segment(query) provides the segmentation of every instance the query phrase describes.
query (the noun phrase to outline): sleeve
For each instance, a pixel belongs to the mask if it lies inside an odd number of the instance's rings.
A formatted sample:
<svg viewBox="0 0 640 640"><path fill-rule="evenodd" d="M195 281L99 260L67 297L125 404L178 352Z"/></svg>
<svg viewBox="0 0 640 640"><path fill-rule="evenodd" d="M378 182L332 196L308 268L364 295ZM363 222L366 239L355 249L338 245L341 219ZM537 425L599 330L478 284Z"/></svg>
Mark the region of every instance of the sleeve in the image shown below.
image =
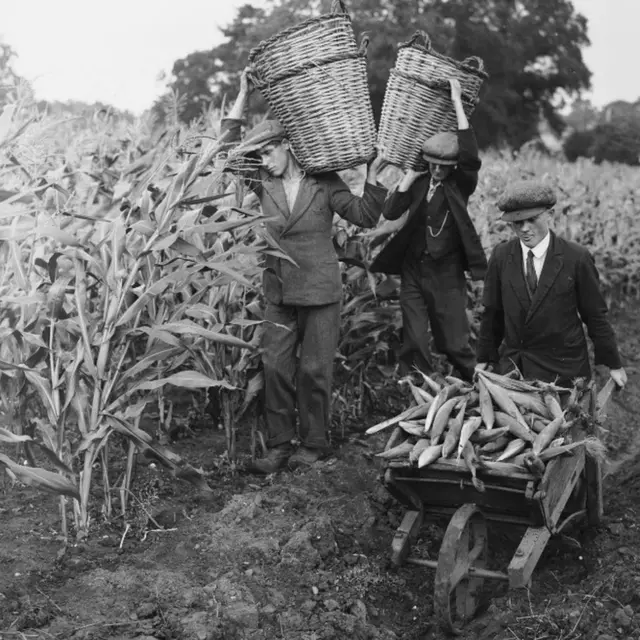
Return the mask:
<svg viewBox="0 0 640 640"><path fill-rule="evenodd" d="M412 188L404 192L399 192L397 189L393 190L384 204L383 213L384 218L390 220L395 220L401 217L406 210L410 207L412 200Z"/></svg>
<svg viewBox="0 0 640 640"><path fill-rule="evenodd" d="M221 119L220 139L224 145L224 151L227 153L241 142L241 133L243 121L238 119L228 118ZM233 173L242 177L246 186L259 197L261 189L262 182L259 169L239 167L233 162L229 162L224 170Z"/></svg>
<svg viewBox="0 0 640 640"><path fill-rule="evenodd" d="M608 308L600 290L599 281L599 276L593 256L586 250L577 264L577 289L578 311L581 319L587 328L588 334L594 346L596 365L604 365L612 369L620 369L622 365L613 328L608 319Z"/></svg>
<svg viewBox="0 0 640 640"><path fill-rule="evenodd" d="M467 198L475 191L478 181L478 176L481 165L476 137L474 131L471 127L463 130L458 130L459 156L456 171L454 176L457 184Z"/></svg>
<svg viewBox="0 0 640 640"><path fill-rule="evenodd" d="M378 223L388 190L381 186L365 183L364 190L361 197L354 195L344 181L335 173L330 173L325 176L329 184L330 209L349 222L358 226L366 228L373 228Z"/></svg>
<svg viewBox="0 0 640 640"><path fill-rule="evenodd" d="M230 118L224 118L221 120L220 131L220 138L225 144L227 149L233 147L241 141L241 136L242 120Z"/></svg>
<svg viewBox="0 0 640 640"><path fill-rule="evenodd" d="M484 309L482 314L476 354L478 362L486 362L497 363L499 359L499 348L504 338L505 322L498 259L495 248L489 260L487 273L484 284L483 301Z"/></svg>

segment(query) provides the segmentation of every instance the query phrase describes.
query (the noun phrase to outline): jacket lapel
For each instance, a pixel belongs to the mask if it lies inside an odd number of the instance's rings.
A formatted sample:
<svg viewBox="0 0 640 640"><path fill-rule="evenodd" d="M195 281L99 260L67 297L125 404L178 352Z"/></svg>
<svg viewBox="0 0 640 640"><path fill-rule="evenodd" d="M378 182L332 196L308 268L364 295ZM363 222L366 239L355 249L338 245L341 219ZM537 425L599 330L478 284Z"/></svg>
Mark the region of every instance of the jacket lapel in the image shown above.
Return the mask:
<svg viewBox="0 0 640 640"><path fill-rule="evenodd" d="M514 240L511 251L508 257L507 272L507 279L517 298L525 310L530 309L530 299L523 273L523 261L522 252L519 240Z"/></svg>
<svg viewBox="0 0 640 640"><path fill-rule="evenodd" d="M268 177L263 180L263 190L272 201L277 209L280 211L285 220L289 220L291 216L286 197L282 181L281 179L275 179L271 177Z"/></svg>
<svg viewBox="0 0 640 640"><path fill-rule="evenodd" d="M305 176L302 180L294 203L292 211L283 230L283 234L289 231L304 215L320 190L320 186L316 178L309 176ZM280 186L284 195L284 188L281 180L279 180Z"/></svg>
<svg viewBox="0 0 640 640"><path fill-rule="evenodd" d="M427 195L431 179L430 174L426 174L425 176L421 177L415 185L414 212L422 207L424 201Z"/></svg>
<svg viewBox="0 0 640 640"><path fill-rule="evenodd" d="M526 320L528 322L539 307L551 288L563 266L564 261L562 249L554 234L551 232L550 243L537 288L533 296Z"/></svg>

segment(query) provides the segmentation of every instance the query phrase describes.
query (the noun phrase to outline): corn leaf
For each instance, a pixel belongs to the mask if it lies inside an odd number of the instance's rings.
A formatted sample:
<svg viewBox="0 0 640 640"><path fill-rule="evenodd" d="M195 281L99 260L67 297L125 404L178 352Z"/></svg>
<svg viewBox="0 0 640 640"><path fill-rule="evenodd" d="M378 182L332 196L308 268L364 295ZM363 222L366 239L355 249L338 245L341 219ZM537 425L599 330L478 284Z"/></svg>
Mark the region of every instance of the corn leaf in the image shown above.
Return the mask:
<svg viewBox="0 0 640 640"><path fill-rule="evenodd" d="M142 358L122 375L121 380L123 382L133 378L149 369L151 365L157 362L158 360L167 361L173 356L183 351L182 347L178 345L179 346L164 347L160 347Z"/></svg>
<svg viewBox="0 0 640 640"><path fill-rule="evenodd" d="M230 383L224 380L215 380L197 371L183 371L162 379L150 381L146 381L135 386L131 391L134 392L144 390L156 390L168 384L191 389L214 387L222 387L228 389L236 389Z"/></svg>
<svg viewBox="0 0 640 640"><path fill-rule="evenodd" d="M13 117L16 110L16 104L6 104L0 117L0 146L9 138L9 134L11 127Z"/></svg>
<svg viewBox="0 0 640 640"><path fill-rule="evenodd" d="M37 237L42 238L53 239L62 244L67 245L80 247L82 244L74 235L53 225L43 225L37 227Z"/></svg>
<svg viewBox="0 0 640 640"><path fill-rule="evenodd" d="M179 269L157 281L146 289L140 296L122 315L116 323L116 327L121 326L133 319L137 314L149 301L152 296L162 293L171 285L179 281L188 279L190 272L186 269Z"/></svg>
<svg viewBox="0 0 640 640"><path fill-rule="evenodd" d="M27 435L19 435L15 434L8 430L4 428L0 428L0 442L4 442L12 444L17 444L23 442L32 441L31 437Z"/></svg>
<svg viewBox="0 0 640 640"><path fill-rule="evenodd" d="M233 336L206 329L191 322L183 321L163 324L153 328L160 331L173 333L179 335L196 335L218 343L224 344L228 346L250 349L255 349L253 345Z"/></svg>
<svg viewBox="0 0 640 640"><path fill-rule="evenodd" d="M0 462L14 475L16 479L24 484L38 488L57 495L66 495L80 501L80 495L77 486L68 479L61 475L41 468L28 467L19 465L3 454L0 454Z"/></svg>
<svg viewBox="0 0 640 640"><path fill-rule="evenodd" d="M40 451L53 466L59 471L70 476L74 476L74 472L63 462L53 450L41 443L33 441L25 443L25 447L30 448L34 447L40 450Z"/></svg>

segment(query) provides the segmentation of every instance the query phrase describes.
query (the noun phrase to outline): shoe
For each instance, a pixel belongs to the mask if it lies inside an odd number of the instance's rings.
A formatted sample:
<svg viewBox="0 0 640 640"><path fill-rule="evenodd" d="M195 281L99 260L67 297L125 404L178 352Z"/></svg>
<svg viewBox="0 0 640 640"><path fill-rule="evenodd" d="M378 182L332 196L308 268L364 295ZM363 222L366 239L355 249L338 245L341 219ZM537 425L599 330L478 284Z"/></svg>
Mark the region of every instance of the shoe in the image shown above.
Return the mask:
<svg viewBox="0 0 640 640"><path fill-rule="evenodd" d="M274 473L286 466L287 462L291 458L292 449L291 445L280 445L269 450L266 456L260 459L256 460L250 465L249 470L254 473L265 474L265 475Z"/></svg>
<svg viewBox="0 0 640 640"><path fill-rule="evenodd" d="M302 467L310 466L322 459L323 455L322 451L319 449L312 449L301 445L294 454L289 458L288 465L290 469L294 469Z"/></svg>

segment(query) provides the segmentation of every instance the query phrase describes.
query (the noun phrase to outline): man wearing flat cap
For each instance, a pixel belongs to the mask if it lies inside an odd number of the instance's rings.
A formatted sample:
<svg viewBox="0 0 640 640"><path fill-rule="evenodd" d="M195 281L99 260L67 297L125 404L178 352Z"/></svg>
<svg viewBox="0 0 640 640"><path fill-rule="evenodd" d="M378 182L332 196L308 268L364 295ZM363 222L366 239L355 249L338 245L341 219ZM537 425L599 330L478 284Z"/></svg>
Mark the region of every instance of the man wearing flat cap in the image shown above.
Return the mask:
<svg viewBox="0 0 640 640"><path fill-rule="evenodd" d="M622 366L613 329L607 317L607 307L600 290L598 273L592 256L584 247L559 237L549 229L549 216L556 202L554 191L542 182L526 181L509 186L497 204L503 219L509 223L517 238L496 245L489 262L484 291L484 308L477 350L478 368L484 368L490 364L505 370L516 366L525 378L556 382L564 386L571 386L574 379L580 377L591 378L591 373L583 323L595 349L595 364L609 367L611 376L620 388L628 378Z"/></svg>
<svg viewBox="0 0 640 640"><path fill-rule="evenodd" d="M378 222L386 195L386 189L377 184L377 173L387 162L379 155L369 163L363 197L355 196L336 172L307 176L296 159L284 129L276 120L265 120L249 131L239 146L243 112L251 88L246 69L241 78L241 90L233 107L222 123L222 133L233 148L229 153L229 166L253 166L253 170L245 172L245 180L259 199L267 230L293 262L270 255L266 256L263 284L266 305L262 355L265 386L265 416L268 434L268 453L264 458L257 460L251 470L260 473L272 473L287 465L291 468L314 463L327 453L333 364L339 339L342 284L340 269L332 238L332 224L334 213L361 227L374 227ZM298 434L303 444L294 452L291 444ZM295 425L299 419L299 435ZM245 159L254 159L252 165Z"/></svg>
<svg viewBox="0 0 640 640"><path fill-rule="evenodd" d="M416 367L427 375L435 373L430 348L430 326L436 349L445 355L462 378L471 381L476 363L474 352L469 343L470 333L467 312L467 284L465 272L469 271L472 279L481 280L485 275L487 264L484 250L467 209L468 199L475 190L481 165L475 135L464 112L459 81L450 80L451 96L457 117L458 131L438 133L424 142L421 155L428 166L427 172L408 170L385 204L383 215L390 220L398 219L408 210L406 222L384 247L370 266L370 271L401 275L400 301L403 321L403 342L400 354L400 374L407 375Z"/></svg>

